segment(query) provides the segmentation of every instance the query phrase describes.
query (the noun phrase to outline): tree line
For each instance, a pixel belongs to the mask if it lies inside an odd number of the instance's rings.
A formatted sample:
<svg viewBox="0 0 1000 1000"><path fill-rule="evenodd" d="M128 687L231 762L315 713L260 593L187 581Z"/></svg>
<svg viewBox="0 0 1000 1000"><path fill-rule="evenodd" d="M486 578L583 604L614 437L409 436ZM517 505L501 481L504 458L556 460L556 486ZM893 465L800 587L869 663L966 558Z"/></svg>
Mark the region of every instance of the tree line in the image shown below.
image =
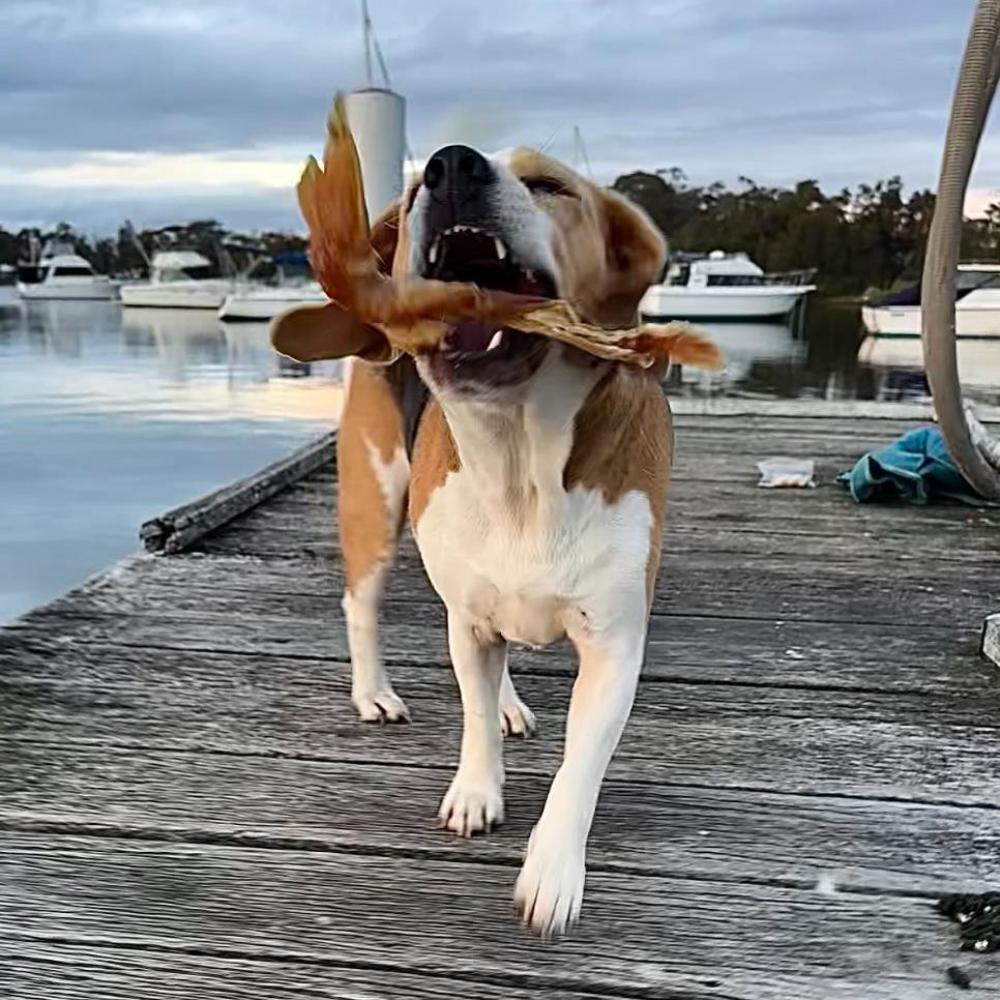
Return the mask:
<svg viewBox="0 0 1000 1000"><path fill-rule="evenodd" d="M299 234L276 231L268 231L251 235L235 234L227 230L217 220L197 220L193 222L135 231L129 222L124 222L113 237L90 238L80 233L68 223L61 223L50 230L43 231L24 229L12 233L0 226L0 264L13 265L26 258L33 238L42 245L51 240L65 246L70 244L76 253L88 260L99 273L119 275L141 275L147 271L147 260L158 250L166 250L173 247L196 250L211 261L239 268L247 266L255 256L305 250L307 239Z"/></svg>
<svg viewBox="0 0 1000 1000"><path fill-rule="evenodd" d="M803 180L791 187L767 187L742 177L734 188L718 182L707 186L691 185L681 169L673 168L650 173L638 171L619 176L611 186L645 208L667 237L673 249L689 251L745 251L767 271L778 272L815 267L822 291L835 294L858 294L870 289L887 289L916 280L920 275L935 199L927 189L905 193L899 176L828 195L815 180ZM40 238L58 237L68 241L103 274L139 274L145 270L144 254L172 246L196 249L214 261L227 254L239 266L256 254L305 249L305 237L291 232L266 232L249 237L228 233L215 219L135 232L126 222L113 237L89 239L65 223ZM962 259L996 261L1000 252L1000 204L993 204L983 218L966 220L963 234ZM29 232L8 232L0 226L0 263L13 264L25 255Z"/></svg>
<svg viewBox="0 0 1000 1000"><path fill-rule="evenodd" d="M734 189L718 183L703 187L689 185L683 172L675 168L652 173L635 172L618 177L611 186L645 208L675 249L696 252L745 250L765 271L778 272L815 267L822 291L835 294L858 294L870 289L887 289L919 279L936 197L927 189L905 194L899 176L827 195L815 180L804 180L789 188L762 186L744 177ZM962 259L996 261L1000 247L1000 204L991 205L984 218L964 221Z"/></svg>

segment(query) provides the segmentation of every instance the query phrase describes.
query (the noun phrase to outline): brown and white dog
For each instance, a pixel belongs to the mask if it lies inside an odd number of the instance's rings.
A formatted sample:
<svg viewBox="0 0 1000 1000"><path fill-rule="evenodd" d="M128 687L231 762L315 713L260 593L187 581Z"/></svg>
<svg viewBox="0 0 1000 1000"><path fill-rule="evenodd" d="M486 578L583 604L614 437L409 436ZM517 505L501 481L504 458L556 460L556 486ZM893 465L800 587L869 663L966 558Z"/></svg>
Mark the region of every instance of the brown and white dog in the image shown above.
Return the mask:
<svg viewBox="0 0 1000 1000"><path fill-rule="evenodd" d="M352 660L354 706L364 721L400 721L409 716L380 659L377 629L380 597L399 534L408 493L410 521L429 577L447 607L449 648L463 703L464 727L458 768L439 810L442 825L465 837L488 829L504 819L502 734L529 733L535 720L516 692L507 668L507 643L545 644L568 635L580 657L568 716L564 757L530 840L514 898L526 924L543 935L560 933L578 917L584 887L586 845L603 777L629 714L644 656L648 614L659 560L672 448L671 417L658 380L662 372L606 363L545 338L469 320L456 327L437 350L415 361L431 400L423 404L413 362L405 357L389 365L353 362L339 436L340 530L347 577L344 601ZM418 275L563 298L591 323L632 326L640 297L664 266L665 242L644 214L614 193L599 188L547 156L523 148L488 158L468 146L443 147L428 161L422 179L373 228L373 243L395 276ZM329 305L318 311L291 313L274 328L278 349L301 359L352 353L368 359L389 357L384 336Z"/></svg>

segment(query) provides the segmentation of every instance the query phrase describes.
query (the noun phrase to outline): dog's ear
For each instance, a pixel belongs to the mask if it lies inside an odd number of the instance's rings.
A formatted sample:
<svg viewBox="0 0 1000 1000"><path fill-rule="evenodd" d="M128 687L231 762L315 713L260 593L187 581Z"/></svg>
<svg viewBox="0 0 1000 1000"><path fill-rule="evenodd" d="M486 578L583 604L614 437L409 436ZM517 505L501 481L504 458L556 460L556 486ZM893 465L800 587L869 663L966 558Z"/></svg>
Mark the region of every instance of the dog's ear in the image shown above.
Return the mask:
<svg viewBox="0 0 1000 1000"><path fill-rule="evenodd" d="M385 364L395 360L396 353L383 333L379 330L362 322L336 304L330 303L301 305L277 317L271 324L271 339L274 349L279 353L300 362L342 358L355 356L371 362Z"/></svg>
<svg viewBox="0 0 1000 1000"><path fill-rule="evenodd" d="M335 303L298 306L276 318L271 327L272 345L278 353L302 362L342 358L353 356L378 364L389 364L399 356L381 331L362 322ZM391 272L400 230L399 202L395 202L381 214L371 229L370 239L382 271L387 274Z"/></svg>
<svg viewBox="0 0 1000 1000"><path fill-rule="evenodd" d="M635 322L639 301L650 285L659 279L666 261L667 245L663 236L644 211L615 192L602 189L601 196L607 258L607 286L603 291L599 308L601 313L600 322L620 326L630 326Z"/></svg>

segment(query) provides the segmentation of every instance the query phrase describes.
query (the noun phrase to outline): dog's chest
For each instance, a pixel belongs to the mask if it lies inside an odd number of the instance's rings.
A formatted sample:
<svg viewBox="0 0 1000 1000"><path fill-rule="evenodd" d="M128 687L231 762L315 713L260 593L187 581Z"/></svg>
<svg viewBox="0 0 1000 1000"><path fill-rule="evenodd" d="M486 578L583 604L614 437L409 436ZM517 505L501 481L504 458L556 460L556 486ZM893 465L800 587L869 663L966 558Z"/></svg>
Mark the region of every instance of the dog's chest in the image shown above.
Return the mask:
<svg viewBox="0 0 1000 1000"><path fill-rule="evenodd" d="M510 641L541 645L583 628L597 627L615 617L617 606L641 596L650 546L651 518L648 498L636 491L609 503L598 490L580 488L541 496L528 494L503 500L484 496L474 476L459 470L435 491L417 527L417 539L427 572L450 612L464 616L480 633L499 635Z"/></svg>

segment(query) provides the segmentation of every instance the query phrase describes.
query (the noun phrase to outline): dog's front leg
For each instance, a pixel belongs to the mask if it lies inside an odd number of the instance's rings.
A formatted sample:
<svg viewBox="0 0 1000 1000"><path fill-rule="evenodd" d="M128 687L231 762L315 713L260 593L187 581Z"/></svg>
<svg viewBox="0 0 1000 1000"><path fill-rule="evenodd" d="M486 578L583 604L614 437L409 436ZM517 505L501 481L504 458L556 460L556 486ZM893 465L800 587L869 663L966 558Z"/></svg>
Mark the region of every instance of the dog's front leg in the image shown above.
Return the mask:
<svg viewBox="0 0 1000 1000"><path fill-rule="evenodd" d="M630 712L643 659L645 640L645 621L639 621L631 631L609 636L583 636L574 638L580 657L579 672L574 685L567 722L564 759L551 786L542 815L530 837L526 858L515 887L515 904L526 926L545 937L562 933L579 916L585 881L586 844L603 778Z"/></svg>
<svg viewBox="0 0 1000 1000"><path fill-rule="evenodd" d="M440 807L439 816L442 826L464 836L490 829L503 821L503 789L502 736L500 717L500 691L506 665L506 644L503 640L481 639L466 620L449 612L448 621L449 650L461 693L463 712L463 731L459 768Z"/></svg>

